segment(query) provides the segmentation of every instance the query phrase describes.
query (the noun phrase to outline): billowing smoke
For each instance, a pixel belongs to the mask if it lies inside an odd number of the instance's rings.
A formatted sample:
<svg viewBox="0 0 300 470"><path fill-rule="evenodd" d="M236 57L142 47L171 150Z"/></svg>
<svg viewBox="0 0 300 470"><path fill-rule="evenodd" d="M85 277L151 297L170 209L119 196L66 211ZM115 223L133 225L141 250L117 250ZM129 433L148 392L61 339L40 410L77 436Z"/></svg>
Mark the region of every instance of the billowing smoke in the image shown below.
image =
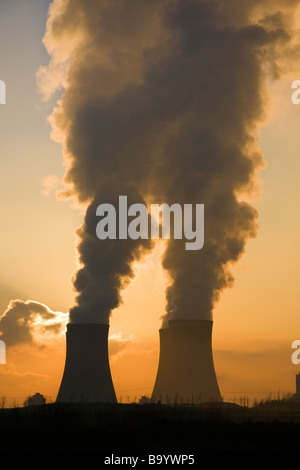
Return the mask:
<svg viewBox="0 0 300 470"><path fill-rule="evenodd" d="M93 200L87 209L83 226L77 232L80 240L78 249L79 253L79 259L83 267L77 272L74 281L74 285L78 293L77 299L78 305L71 310L71 320L75 322L98 323L108 323L111 310L119 306L121 300L120 293L134 274L132 266L134 261L138 260L143 252L152 245L149 240L111 239L100 241L96 234L96 226L99 219L96 215L96 209L100 200L108 201L117 207L118 203L116 196L118 189L117 184L112 191L103 192ZM138 196L131 203L140 202L140 195L131 189L130 195L135 194Z"/></svg>
<svg viewBox="0 0 300 470"><path fill-rule="evenodd" d="M99 240L96 236L96 207L103 202L117 205L118 195L127 195L129 202L197 204L205 204L205 240L203 249L196 251L185 250L185 240L169 240L163 259L163 266L170 274L170 284L167 290L167 318L209 318L222 290L233 283L229 265L237 261L244 252L246 241L257 234L257 212L247 200L257 191L257 173L263 166L263 156L257 144L260 124L266 119L266 79L278 77L288 64L282 60L293 54L295 45L291 43L293 12L299 2L270 1L204 0L96 0L85 2L78 0L54 0L50 8L45 44L51 56L49 67L40 69L39 78L41 86L47 92L63 85L62 96L52 116L53 134L63 145L66 168L65 181L70 188L65 196L73 196L87 207L84 223L78 231L78 255L81 265L73 280L77 294L77 304L69 313L72 322L108 322L111 311L120 304L122 289L133 275L132 264L153 246L150 240Z"/></svg>

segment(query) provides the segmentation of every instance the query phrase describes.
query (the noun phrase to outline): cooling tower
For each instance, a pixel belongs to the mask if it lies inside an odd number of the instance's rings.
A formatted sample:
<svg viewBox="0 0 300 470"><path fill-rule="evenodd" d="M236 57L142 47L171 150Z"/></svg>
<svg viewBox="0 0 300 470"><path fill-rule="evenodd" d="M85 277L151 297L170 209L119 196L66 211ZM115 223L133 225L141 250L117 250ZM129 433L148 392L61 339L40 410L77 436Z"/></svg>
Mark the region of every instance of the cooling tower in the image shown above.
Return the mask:
<svg viewBox="0 0 300 470"><path fill-rule="evenodd" d="M296 398L299 399L300 399L300 374L299 372L296 376Z"/></svg>
<svg viewBox="0 0 300 470"><path fill-rule="evenodd" d="M56 402L103 402L116 403L117 401L112 381L109 364L108 349L108 335L109 325L103 324L74 324L70 323L67 325L66 340L66 356L65 367L62 380Z"/></svg>
<svg viewBox="0 0 300 470"><path fill-rule="evenodd" d="M160 348L159 361L156 379L152 395L152 401L162 401L161 392L164 388L164 385L167 377L169 365L168 360L169 360L170 344L170 328L163 328L159 330Z"/></svg>
<svg viewBox="0 0 300 470"><path fill-rule="evenodd" d="M152 396L152 400L156 402L159 401L163 403L188 403L221 402L222 400L214 368L212 350L212 328L213 322L209 320L171 320L169 323L169 329L160 330L160 355L157 376Z"/></svg>

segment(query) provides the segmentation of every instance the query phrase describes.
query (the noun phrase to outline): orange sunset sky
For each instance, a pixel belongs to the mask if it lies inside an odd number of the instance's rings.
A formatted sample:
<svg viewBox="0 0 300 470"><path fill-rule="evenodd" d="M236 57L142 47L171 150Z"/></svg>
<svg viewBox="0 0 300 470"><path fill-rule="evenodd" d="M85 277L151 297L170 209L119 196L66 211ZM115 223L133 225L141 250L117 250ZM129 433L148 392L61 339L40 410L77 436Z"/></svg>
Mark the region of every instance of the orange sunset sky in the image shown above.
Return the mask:
<svg viewBox="0 0 300 470"><path fill-rule="evenodd" d="M12 319L10 339L2 338L7 344L5 365L0 365L0 397L6 397L6 404L22 403L28 395L40 392L50 401L55 400L63 371L65 356L65 325L68 319L67 313L74 303L75 296L71 278L76 268L75 231L82 223L83 213L73 201L57 199L56 194L62 187L61 180L65 172L61 145L51 138L51 127L48 121L59 96L59 91L45 101L37 85L37 71L49 63L49 57L42 40L45 33L49 2L45 0L13 0L0 2L0 79L5 81L7 89L7 104L0 106L1 157L0 188L1 205L0 282L0 317L8 308L10 302L19 300L20 309ZM213 313L213 347L215 368L222 396L227 402L245 396L251 400L265 398L269 393L295 393L295 376L300 370L291 360L293 341L300 338L300 288L299 212L300 192L299 178L300 170L300 106L291 103L292 82L300 78L300 64L292 71L269 83L268 119L261 128L259 143L264 155L265 167L260 173L260 192L252 202L259 212L259 231L257 237L247 242L245 254L231 269L235 279L233 287L223 291ZM160 262L165 243L159 240L154 251L135 266L136 275L123 292L123 304L113 312L110 322L110 365L117 397L124 402L138 400L141 395L151 396L157 370L159 351L158 332L165 306L165 290L168 280ZM32 302L45 306L40 315ZM61 322L62 328L43 328ZM32 336L24 336L25 328ZM14 336L14 325L19 325Z"/></svg>

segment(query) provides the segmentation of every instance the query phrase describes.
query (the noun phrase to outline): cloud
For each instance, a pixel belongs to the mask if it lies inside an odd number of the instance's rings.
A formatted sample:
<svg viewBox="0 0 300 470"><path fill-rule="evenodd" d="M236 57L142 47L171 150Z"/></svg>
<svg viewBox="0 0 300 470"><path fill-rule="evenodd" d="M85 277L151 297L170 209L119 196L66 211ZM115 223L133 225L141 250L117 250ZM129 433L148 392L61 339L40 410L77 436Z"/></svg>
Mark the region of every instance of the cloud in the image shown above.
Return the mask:
<svg viewBox="0 0 300 470"><path fill-rule="evenodd" d="M0 338L5 341L7 347L23 344L31 344L44 346L59 338L64 332L66 324L68 320L68 314L60 312L53 311L44 304L30 300L24 301L17 299L10 301L6 311L0 317Z"/></svg>
<svg viewBox="0 0 300 470"><path fill-rule="evenodd" d="M109 348L109 352L110 356L115 356L120 352L127 348L132 344L133 338L132 336L126 337L125 337L120 333L118 334L109 336L109 343L108 341Z"/></svg>

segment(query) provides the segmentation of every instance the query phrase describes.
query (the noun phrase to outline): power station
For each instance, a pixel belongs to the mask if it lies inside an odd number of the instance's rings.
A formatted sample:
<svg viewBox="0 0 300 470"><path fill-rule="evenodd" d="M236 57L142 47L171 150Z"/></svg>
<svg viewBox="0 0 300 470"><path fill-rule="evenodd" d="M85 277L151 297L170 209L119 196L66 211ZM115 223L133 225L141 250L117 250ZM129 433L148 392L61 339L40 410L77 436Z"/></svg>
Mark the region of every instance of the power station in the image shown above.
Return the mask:
<svg viewBox="0 0 300 470"><path fill-rule="evenodd" d="M186 403L221 402L222 400L214 368L212 349L212 330L213 322L210 320L169 320L169 328L160 328L160 354L157 375L152 395L152 402L171 403L179 402Z"/></svg>
<svg viewBox="0 0 300 470"><path fill-rule="evenodd" d="M117 403L117 400L112 380L109 363L108 350L108 337L109 325L103 324L85 324L69 323L67 326L66 339L66 358L64 371L56 402L72 402L76 403L83 402L95 402Z"/></svg>
<svg viewBox="0 0 300 470"><path fill-rule="evenodd" d="M160 354L157 375L151 399L154 402L170 404L178 402L185 403L222 402L222 400L215 372L212 351L212 328L213 322L209 320L169 320L169 328L160 328ZM109 325L103 324L90 324L68 323L66 337L66 357L63 375L56 401L62 403L102 402L109 403L117 403L117 400L110 371L108 351L108 337Z"/></svg>

